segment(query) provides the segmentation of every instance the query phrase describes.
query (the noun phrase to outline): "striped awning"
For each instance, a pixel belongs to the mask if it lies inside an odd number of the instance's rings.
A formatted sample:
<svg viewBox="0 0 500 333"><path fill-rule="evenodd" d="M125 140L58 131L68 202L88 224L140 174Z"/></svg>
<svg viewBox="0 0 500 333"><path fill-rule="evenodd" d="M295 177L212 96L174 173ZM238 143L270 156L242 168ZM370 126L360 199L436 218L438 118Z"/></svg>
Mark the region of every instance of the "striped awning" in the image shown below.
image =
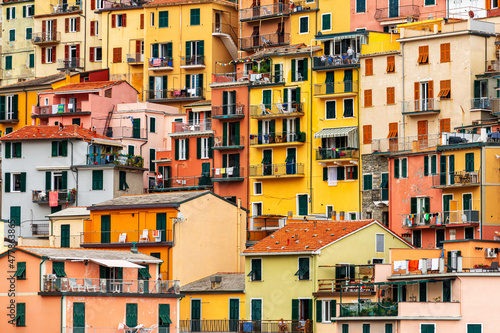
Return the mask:
<svg viewBox="0 0 500 333"><path fill-rule="evenodd" d="M356 126L349 127L327 128L315 133L314 138L322 138L343 137L347 137L347 146L350 148L358 148L358 130Z"/></svg>

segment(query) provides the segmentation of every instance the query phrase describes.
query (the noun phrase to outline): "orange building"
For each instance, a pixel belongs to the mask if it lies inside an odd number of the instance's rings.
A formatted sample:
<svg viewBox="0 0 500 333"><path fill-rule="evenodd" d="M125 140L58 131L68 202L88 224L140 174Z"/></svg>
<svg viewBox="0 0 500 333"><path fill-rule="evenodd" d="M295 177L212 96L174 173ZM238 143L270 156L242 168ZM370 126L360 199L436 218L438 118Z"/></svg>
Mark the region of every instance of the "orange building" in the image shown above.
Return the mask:
<svg viewBox="0 0 500 333"><path fill-rule="evenodd" d="M18 247L0 254L0 265L5 268L1 273L0 287L4 291L13 290L12 296L6 294L0 298L0 303L3 309L9 309L8 316L2 323L2 332L87 332L89 327L102 332L114 331L118 328L151 328L158 327L158 332L175 331L177 322L180 296L180 286L178 281L159 280L159 266L162 260L134 251L98 250L32 247Z"/></svg>

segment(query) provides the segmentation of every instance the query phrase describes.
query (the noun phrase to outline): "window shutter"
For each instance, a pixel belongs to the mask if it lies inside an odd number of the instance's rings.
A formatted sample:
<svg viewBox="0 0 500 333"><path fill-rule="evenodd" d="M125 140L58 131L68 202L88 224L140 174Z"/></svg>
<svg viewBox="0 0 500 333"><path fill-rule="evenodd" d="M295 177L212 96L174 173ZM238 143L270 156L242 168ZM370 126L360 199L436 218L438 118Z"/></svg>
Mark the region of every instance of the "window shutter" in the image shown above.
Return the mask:
<svg viewBox="0 0 500 333"><path fill-rule="evenodd" d="M41 48L41 63L44 64L46 63L46 48L42 47L44 48Z"/></svg>
<svg viewBox="0 0 500 333"><path fill-rule="evenodd" d="M18 322L17 320L16 326L23 327L25 326L26 322L26 318L25 303L17 303L16 306L16 317L19 317Z"/></svg>
<svg viewBox="0 0 500 333"><path fill-rule="evenodd" d="M296 72L295 74L296 66L296 61L297 60L293 59L291 61L291 81L294 82L296 81Z"/></svg>
<svg viewBox="0 0 500 333"><path fill-rule="evenodd" d="M416 214L417 212L417 199L416 197L412 197L411 200L411 214Z"/></svg>
<svg viewBox="0 0 500 333"><path fill-rule="evenodd" d="M187 137L185 140L185 150L186 160L190 159L189 158L189 141L190 141Z"/></svg>
<svg viewBox="0 0 500 333"><path fill-rule="evenodd" d="M419 100L420 98L420 82L414 82L414 100Z"/></svg>
<svg viewBox="0 0 500 333"><path fill-rule="evenodd" d="M76 17L75 19L76 21L76 25L75 23L76 27L76 32L79 32L80 30L80 17Z"/></svg>
<svg viewBox="0 0 500 333"><path fill-rule="evenodd" d="M328 181L328 167L323 167L323 181Z"/></svg>
<svg viewBox="0 0 500 333"><path fill-rule="evenodd" d="M450 182L452 184L454 184L454 177L455 167L454 163L455 159L454 160L454 155L449 155L449 164Z"/></svg>
<svg viewBox="0 0 500 333"><path fill-rule="evenodd" d="M186 48L185 53L186 57L190 57L191 55L191 41L186 41Z"/></svg>
<svg viewBox="0 0 500 333"><path fill-rule="evenodd" d="M299 320L299 300L297 299L292 299L292 312L291 317L292 321L295 320Z"/></svg>
<svg viewBox="0 0 500 333"><path fill-rule="evenodd" d="M65 32L68 33L69 33L69 18L65 18Z"/></svg>
<svg viewBox="0 0 500 333"><path fill-rule="evenodd" d="M177 139L174 140L175 148L175 160L179 160L179 140Z"/></svg>
<svg viewBox="0 0 500 333"><path fill-rule="evenodd" d="M95 49L94 47L90 47L89 52L90 57L89 61L92 62L94 61L95 55Z"/></svg>
<svg viewBox="0 0 500 333"><path fill-rule="evenodd" d="M306 81L308 80L308 59L306 58L304 59L303 60L303 70L302 72L303 80Z"/></svg>
<svg viewBox="0 0 500 333"><path fill-rule="evenodd" d="M134 327L137 326L137 304L133 303L130 303L126 304L126 325L130 327Z"/></svg>
<svg viewBox="0 0 500 333"><path fill-rule="evenodd" d="M199 136L197 139L197 159L201 159L201 150L202 140Z"/></svg>
<svg viewBox="0 0 500 333"><path fill-rule="evenodd" d="M112 14L111 17L111 27L114 28L116 27L116 14Z"/></svg>
<svg viewBox="0 0 500 333"><path fill-rule="evenodd" d="M11 151L12 143L10 142L6 142L5 145L5 158L11 158Z"/></svg>
<svg viewBox="0 0 500 333"><path fill-rule="evenodd" d="M57 20L52 20L52 29L53 39L56 40L57 32Z"/></svg>
<svg viewBox="0 0 500 333"><path fill-rule="evenodd" d="M373 59L366 59L365 62L365 76L368 76L373 75Z"/></svg>
<svg viewBox="0 0 500 333"><path fill-rule="evenodd" d="M126 22L127 14L125 13L123 14L122 15L122 26L125 27L126 27Z"/></svg>
<svg viewBox="0 0 500 333"><path fill-rule="evenodd" d="M62 180L61 185L62 189L68 189L67 182L67 178L68 174L67 171L62 171Z"/></svg>
<svg viewBox="0 0 500 333"><path fill-rule="evenodd" d="M144 23L145 19L144 18L144 14L140 14L140 29L144 29Z"/></svg>
<svg viewBox="0 0 500 333"><path fill-rule="evenodd" d="M97 0L91 0L91 10L95 10L96 7L95 2Z"/></svg>
<svg viewBox="0 0 500 333"><path fill-rule="evenodd" d="M343 180L345 179L344 175L345 171L344 173L344 167L337 167L337 180Z"/></svg>
<svg viewBox="0 0 500 333"><path fill-rule="evenodd" d="M45 190L50 191L52 187L52 172L48 171L46 171L45 174Z"/></svg>
<svg viewBox="0 0 500 333"><path fill-rule="evenodd" d="M430 199L429 197L425 197L424 200L424 212L426 213L430 213Z"/></svg>
<svg viewBox="0 0 500 333"><path fill-rule="evenodd" d="M23 18L27 17L26 16L26 6L23 6Z"/></svg>
<svg viewBox="0 0 500 333"><path fill-rule="evenodd" d="M58 143L57 141L53 141L52 144L52 155L50 156L54 157L58 156Z"/></svg>
<svg viewBox="0 0 500 333"><path fill-rule="evenodd" d="M55 63L56 61L56 47L52 47L52 63Z"/></svg>
<svg viewBox="0 0 500 333"><path fill-rule="evenodd" d="M402 168L402 178L407 178L407 159L405 158L401 160Z"/></svg>
<svg viewBox="0 0 500 333"><path fill-rule="evenodd" d="M429 156L425 155L427 156L424 156L424 176L428 176L429 174L428 169L429 171Z"/></svg>
<svg viewBox="0 0 500 333"><path fill-rule="evenodd" d="M24 172L23 171L20 175L20 192L26 192L26 173Z"/></svg>
<svg viewBox="0 0 500 333"><path fill-rule="evenodd" d="M5 192L10 192L11 188L11 174L6 172L5 174L5 178L4 179L5 183L4 188L5 188Z"/></svg>
<svg viewBox="0 0 500 333"><path fill-rule="evenodd" d="M434 174L432 175L437 174L437 157L436 155L432 155L431 158L431 173Z"/></svg>
<svg viewBox="0 0 500 333"><path fill-rule="evenodd" d="M18 95L14 95L13 97L12 106L13 112L12 119L18 119Z"/></svg>
<svg viewBox="0 0 500 333"><path fill-rule="evenodd" d="M331 300L330 307L330 316L331 318L335 318L336 316L336 300Z"/></svg>
<svg viewBox="0 0 500 333"><path fill-rule="evenodd" d="M208 157L211 158L213 157L213 137L209 137L208 140L208 146L209 144L208 151ZM237 138L236 142L237 146L239 144L239 140ZM238 129L239 132L239 127L237 127ZM239 156L238 154L237 156Z"/></svg>
<svg viewBox="0 0 500 333"><path fill-rule="evenodd" d="M94 26L95 21L91 21L90 24L90 36L95 36L95 24Z"/></svg>
<svg viewBox="0 0 500 333"><path fill-rule="evenodd" d="M432 99L434 95L433 94L433 81L431 80L432 81L428 81L428 98Z"/></svg>

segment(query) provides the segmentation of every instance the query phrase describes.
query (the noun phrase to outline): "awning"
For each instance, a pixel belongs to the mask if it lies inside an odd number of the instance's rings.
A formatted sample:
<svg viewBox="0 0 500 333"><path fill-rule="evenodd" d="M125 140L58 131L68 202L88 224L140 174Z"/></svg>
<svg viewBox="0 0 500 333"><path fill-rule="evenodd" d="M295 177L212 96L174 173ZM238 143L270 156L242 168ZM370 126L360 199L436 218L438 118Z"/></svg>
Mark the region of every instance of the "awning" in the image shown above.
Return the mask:
<svg viewBox="0 0 500 333"><path fill-rule="evenodd" d="M386 178L385 177L382 181L381 186L379 186L383 189L389 188L388 187L388 179Z"/></svg>
<svg viewBox="0 0 500 333"><path fill-rule="evenodd" d="M358 131L356 126L349 127L327 128L315 133L314 138L322 138L343 137L347 137L348 139L347 143L347 147L352 148L358 148Z"/></svg>
<svg viewBox="0 0 500 333"><path fill-rule="evenodd" d="M15 272L14 277L21 277L25 271L27 267L19 265L18 266L16 273Z"/></svg>
<svg viewBox="0 0 500 333"><path fill-rule="evenodd" d="M172 324L172 323L171 319L170 319L168 314L160 314L160 318L163 324Z"/></svg>
<svg viewBox="0 0 500 333"><path fill-rule="evenodd" d="M120 142L112 140L98 139L94 138L93 140L92 138L92 142L98 144L106 145L111 146L123 147L123 144Z"/></svg>
<svg viewBox="0 0 500 333"><path fill-rule="evenodd" d="M90 258L89 260L98 264L104 266L112 268L114 267L131 268L136 268L140 269L145 267L135 264L125 260L121 260L103 259L94 259Z"/></svg>
<svg viewBox="0 0 500 333"><path fill-rule="evenodd" d="M55 272L57 277L66 277L66 274L64 268L60 267L54 267L54 272Z"/></svg>
<svg viewBox="0 0 500 333"><path fill-rule="evenodd" d="M139 274L144 278L147 279L151 278L151 276L147 268L142 268L138 270Z"/></svg>

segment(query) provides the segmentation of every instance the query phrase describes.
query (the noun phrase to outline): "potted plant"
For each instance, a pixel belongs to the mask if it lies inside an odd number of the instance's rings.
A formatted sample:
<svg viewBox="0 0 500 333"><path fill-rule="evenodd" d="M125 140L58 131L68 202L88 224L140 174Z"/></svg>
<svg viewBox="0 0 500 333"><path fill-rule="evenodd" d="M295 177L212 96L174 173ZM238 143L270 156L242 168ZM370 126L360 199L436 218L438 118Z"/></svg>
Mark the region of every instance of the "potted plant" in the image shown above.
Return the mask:
<svg viewBox="0 0 500 333"><path fill-rule="evenodd" d="M252 68L253 73L258 73L259 69L258 71L258 66L256 65L255 64Z"/></svg>

